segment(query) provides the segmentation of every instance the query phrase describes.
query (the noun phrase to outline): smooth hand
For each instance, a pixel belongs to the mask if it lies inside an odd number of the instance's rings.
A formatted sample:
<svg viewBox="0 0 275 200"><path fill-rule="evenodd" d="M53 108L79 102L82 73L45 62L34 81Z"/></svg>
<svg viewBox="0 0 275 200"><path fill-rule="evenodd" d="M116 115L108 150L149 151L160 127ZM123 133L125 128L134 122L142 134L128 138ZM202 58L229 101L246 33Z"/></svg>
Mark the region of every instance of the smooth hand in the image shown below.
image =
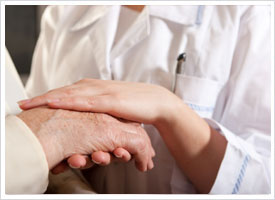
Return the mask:
<svg viewBox="0 0 275 200"><path fill-rule="evenodd" d="M138 169L144 171L153 167L152 155L154 157L154 151L152 148L149 137L139 124L135 123L124 122L105 114L96 114L84 112L78 112L66 110L54 109L44 107L40 107L24 111L17 115L20 118L25 122L37 137L41 144L45 152L50 170L51 169L63 160L75 154L88 155L98 151L108 152L112 152L120 147L126 150L133 155Z"/></svg>
<svg viewBox="0 0 275 200"><path fill-rule="evenodd" d="M81 111L87 111L105 113L118 117L137 122L150 124L154 125L164 119L169 119L172 111L176 112L177 105L181 105L183 102L171 92L164 88L156 85L142 83L138 83L115 81L110 81L91 79L84 79L72 85L50 91L43 95L27 100L19 102L20 107L24 110L43 105L47 105L53 108L57 108Z"/></svg>

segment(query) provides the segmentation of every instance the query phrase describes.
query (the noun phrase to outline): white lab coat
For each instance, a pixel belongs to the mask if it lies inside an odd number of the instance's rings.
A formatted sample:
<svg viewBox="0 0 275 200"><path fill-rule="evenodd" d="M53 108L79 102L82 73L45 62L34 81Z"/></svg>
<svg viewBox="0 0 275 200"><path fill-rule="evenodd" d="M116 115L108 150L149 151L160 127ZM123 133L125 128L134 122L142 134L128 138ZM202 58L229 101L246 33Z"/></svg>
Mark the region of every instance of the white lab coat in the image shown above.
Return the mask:
<svg viewBox="0 0 275 200"><path fill-rule="evenodd" d="M41 33L35 50L30 78L27 84L27 91L29 95L34 96L55 88L69 84L84 78L93 78L143 82L157 84L170 89L176 78L176 88L175 93L188 105L213 127L226 137L228 143L224 157L214 184L210 193L217 194L245 193L249 194L270 193L270 136L271 132L270 71L270 7L266 6L146 6L119 40L114 42L120 11L120 6L52 6L47 8L42 18ZM102 167L84 174L97 191L101 193L196 193L196 190L177 165L154 127L147 125L145 127L156 151L155 168L147 173L138 172L132 162L128 164L113 164L108 167ZM187 57L184 73L175 75L177 56L183 52L187 52Z"/></svg>

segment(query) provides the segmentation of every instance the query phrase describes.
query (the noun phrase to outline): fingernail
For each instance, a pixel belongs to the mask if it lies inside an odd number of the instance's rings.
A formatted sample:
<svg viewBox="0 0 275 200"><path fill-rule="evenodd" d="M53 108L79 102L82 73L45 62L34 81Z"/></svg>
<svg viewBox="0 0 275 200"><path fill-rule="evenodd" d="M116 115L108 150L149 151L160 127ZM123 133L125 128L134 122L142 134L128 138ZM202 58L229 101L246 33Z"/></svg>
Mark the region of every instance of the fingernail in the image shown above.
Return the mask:
<svg viewBox="0 0 275 200"><path fill-rule="evenodd" d="M114 153L114 155L118 158L122 158L122 155L118 155Z"/></svg>
<svg viewBox="0 0 275 200"><path fill-rule="evenodd" d="M53 103L60 102L60 99L48 99L48 101L47 99L48 103Z"/></svg>
<svg viewBox="0 0 275 200"><path fill-rule="evenodd" d="M78 167L72 166L69 162L69 166L74 169L78 169Z"/></svg>
<svg viewBox="0 0 275 200"><path fill-rule="evenodd" d="M93 162L97 164L101 164L101 162L98 162L94 160L92 160Z"/></svg>
<svg viewBox="0 0 275 200"><path fill-rule="evenodd" d="M27 103L31 101L31 99L27 99L23 100L16 102L20 105L22 105Z"/></svg>

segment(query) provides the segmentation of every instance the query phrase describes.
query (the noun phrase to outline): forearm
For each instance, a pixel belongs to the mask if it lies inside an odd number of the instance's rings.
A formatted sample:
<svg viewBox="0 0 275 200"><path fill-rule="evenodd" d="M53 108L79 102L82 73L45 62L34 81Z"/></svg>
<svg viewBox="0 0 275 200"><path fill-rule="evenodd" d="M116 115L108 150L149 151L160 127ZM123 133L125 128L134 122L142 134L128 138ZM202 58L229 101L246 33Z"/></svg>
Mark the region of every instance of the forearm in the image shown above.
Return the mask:
<svg viewBox="0 0 275 200"><path fill-rule="evenodd" d="M157 123L156 126L164 140L170 151L176 160L178 164L200 193L208 193L213 185L226 149L227 142L225 138L215 130L211 128L208 124L186 105L182 102L178 102L175 107L175 113L170 115L170 120L162 120Z"/></svg>

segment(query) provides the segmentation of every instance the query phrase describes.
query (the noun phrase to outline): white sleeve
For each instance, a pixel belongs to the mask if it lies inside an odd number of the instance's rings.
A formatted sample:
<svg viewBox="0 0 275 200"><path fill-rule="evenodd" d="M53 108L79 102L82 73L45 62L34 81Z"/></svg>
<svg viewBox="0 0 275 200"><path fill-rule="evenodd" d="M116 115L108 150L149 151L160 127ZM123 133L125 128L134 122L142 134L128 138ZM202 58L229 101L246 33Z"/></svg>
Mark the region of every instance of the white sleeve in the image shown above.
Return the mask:
<svg viewBox="0 0 275 200"><path fill-rule="evenodd" d="M271 163L270 159L271 149L271 51L270 6L254 6L247 9L241 19L239 34L232 63L232 68L230 77L217 102L214 115L214 120L206 119L207 123L224 135L228 142L224 158L222 162L215 181L210 193L215 194L222 193L226 194L230 193L234 194L238 193L243 194L266 194L271 193Z"/></svg>
<svg viewBox="0 0 275 200"><path fill-rule="evenodd" d="M5 107L6 114L5 121L5 190L7 194L25 194L42 193L45 191L48 184L48 164L41 145L36 137L23 121L16 117L15 114L21 112L16 102L23 99L27 98L21 81L7 50L6 49L5 58Z"/></svg>
<svg viewBox="0 0 275 200"><path fill-rule="evenodd" d="M5 139L5 188L6 194L37 194L45 192L48 184L48 171L49 173L48 164L44 152L40 143L36 137L23 121L17 117L13 115L7 115L5 121L5 128L6 132Z"/></svg>

